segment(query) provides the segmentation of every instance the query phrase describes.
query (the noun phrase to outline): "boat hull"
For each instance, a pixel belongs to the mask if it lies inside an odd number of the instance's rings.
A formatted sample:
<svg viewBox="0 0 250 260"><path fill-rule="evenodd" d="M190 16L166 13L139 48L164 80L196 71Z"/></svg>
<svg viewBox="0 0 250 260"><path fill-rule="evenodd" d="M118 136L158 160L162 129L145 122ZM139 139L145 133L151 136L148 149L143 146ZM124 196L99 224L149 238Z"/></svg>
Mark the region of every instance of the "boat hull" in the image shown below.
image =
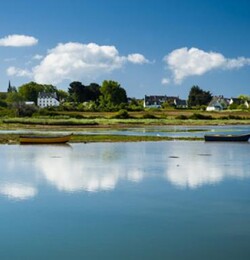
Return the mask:
<svg viewBox="0 0 250 260"><path fill-rule="evenodd" d="M66 136L20 136L19 140L21 144L59 144L66 143L70 140L71 136L72 135L68 135Z"/></svg>
<svg viewBox="0 0 250 260"><path fill-rule="evenodd" d="M205 135L204 137L205 141L213 141L230 142L247 142L249 140L250 136L250 134L245 134L247 135Z"/></svg>

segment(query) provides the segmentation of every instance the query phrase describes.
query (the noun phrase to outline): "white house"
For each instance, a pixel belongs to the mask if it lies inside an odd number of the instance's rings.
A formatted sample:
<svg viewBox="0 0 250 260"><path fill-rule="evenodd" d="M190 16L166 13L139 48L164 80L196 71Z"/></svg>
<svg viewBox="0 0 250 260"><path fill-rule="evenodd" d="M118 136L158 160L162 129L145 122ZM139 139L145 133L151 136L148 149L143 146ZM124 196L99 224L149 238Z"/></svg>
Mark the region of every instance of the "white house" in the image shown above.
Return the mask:
<svg viewBox="0 0 250 260"><path fill-rule="evenodd" d="M57 94L54 92L55 93L51 93L39 92L38 96L37 105L42 108L47 107L55 106L59 106L60 104L59 100L58 102Z"/></svg>
<svg viewBox="0 0 250 260"><path fill-rule="evenodd" d="M229 103L228 99L226 99L222 96L214 96L209 104L206 109L206 111L220 111L226 109L229 104Z"/></svg>
<svg viewBox="0 0 250 260"><path fill-rule="evenodd" d="M239 106L240 105L245 105L246 108L249 108L250 106L250 102L249 101L237 98L231 98L229 103L230 105L235 104Z"/></svg>

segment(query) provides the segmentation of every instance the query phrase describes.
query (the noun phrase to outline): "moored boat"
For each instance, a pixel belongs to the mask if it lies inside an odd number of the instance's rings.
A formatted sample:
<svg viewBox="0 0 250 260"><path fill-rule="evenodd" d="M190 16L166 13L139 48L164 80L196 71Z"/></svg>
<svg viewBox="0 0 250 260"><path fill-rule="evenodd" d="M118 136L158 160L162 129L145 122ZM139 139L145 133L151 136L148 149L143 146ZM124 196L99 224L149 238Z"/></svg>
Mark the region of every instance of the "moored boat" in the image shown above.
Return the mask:
<svg viewBox="0 0 250 260"><path fill-rule="evenodd" d="M45 136L29 135L21 135L19 138L20 144L59 144L66 143L70 140L71 136L71 135L50 136Z"/></svg>
<svg viewBox="0 0 250 260"><path fill-rule="evenodd" d="M216 134L218 135L205 135L204 137L205 141L219 141L228 142L226 141L233 142L247 142L249 140L250 136L250 134L234 135L222 135Z"/></svg>

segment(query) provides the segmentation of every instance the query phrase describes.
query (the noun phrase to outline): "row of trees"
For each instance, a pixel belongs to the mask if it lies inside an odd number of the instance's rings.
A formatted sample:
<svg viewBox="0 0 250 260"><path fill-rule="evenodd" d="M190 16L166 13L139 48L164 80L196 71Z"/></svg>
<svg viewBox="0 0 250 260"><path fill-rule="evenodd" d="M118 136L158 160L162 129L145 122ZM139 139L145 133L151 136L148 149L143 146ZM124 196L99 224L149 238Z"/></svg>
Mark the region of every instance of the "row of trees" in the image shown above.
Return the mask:
<svg viewBox="0 0 250 260"><path fill-rule="evenodd" d="M32 101L37 105L38 92L56 92L58 99L62 102L62 106L74 108L78 106L90 106L96 110L102 110L106 111L115 110L119 109L127 104L127 94L124 88L122 88L118 82L109 80L105 80L101 86L95 83L91 83L90 85L83 85L81 82L75 81L70 84L67 92L59 89L52 85L40 84L33 82L28 83L21 86L19 88L13 87L9 84L7 92L0 95L0 106L5 107L12 105L16 106L17 104L24 103L24 101Z"/></svg>
<svg viewBox="0 0 250 260"><path fill-rule="evenodd" d="M75 81L69 84L68 91L60 90L56 87L52 85L40 84L34 82L30 82L17 88L10 85L9 86L6 93L0 93L0 107L12 107L20 109L24 106L24 101L33 101L36 105L37 103L38 92L56 92L58 98L61 102L59 109L65 110L98 111L116 111L121 109L136 110L143 110L143 102L135 99L130 100L129 105L126 90L120 86L118 82L110 80L104 80L101 86L95 82L88 85L85 85L78 81ZM204 91L198 86L193 86L190 90L188 97L188 105L190 108L195 107L206 107L212 99L212 94L208 91ZM241 99L250 99L246 95Z"/></svg>

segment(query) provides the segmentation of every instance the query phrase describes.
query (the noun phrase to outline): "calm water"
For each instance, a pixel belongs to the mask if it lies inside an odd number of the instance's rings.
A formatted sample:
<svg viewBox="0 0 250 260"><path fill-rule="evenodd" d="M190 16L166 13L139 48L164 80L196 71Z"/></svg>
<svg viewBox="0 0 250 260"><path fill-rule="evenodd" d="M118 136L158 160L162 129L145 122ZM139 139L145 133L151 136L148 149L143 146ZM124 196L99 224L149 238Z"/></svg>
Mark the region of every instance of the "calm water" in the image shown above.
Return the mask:
<svg viewBox="0 0 250 260"><path fill-rule="evenodd" d="M75 144L66 146L32 146L4 145L0 146L0 259L228 259L250 259L250 144L232 143L176 142L172 142Z"/></svg>

